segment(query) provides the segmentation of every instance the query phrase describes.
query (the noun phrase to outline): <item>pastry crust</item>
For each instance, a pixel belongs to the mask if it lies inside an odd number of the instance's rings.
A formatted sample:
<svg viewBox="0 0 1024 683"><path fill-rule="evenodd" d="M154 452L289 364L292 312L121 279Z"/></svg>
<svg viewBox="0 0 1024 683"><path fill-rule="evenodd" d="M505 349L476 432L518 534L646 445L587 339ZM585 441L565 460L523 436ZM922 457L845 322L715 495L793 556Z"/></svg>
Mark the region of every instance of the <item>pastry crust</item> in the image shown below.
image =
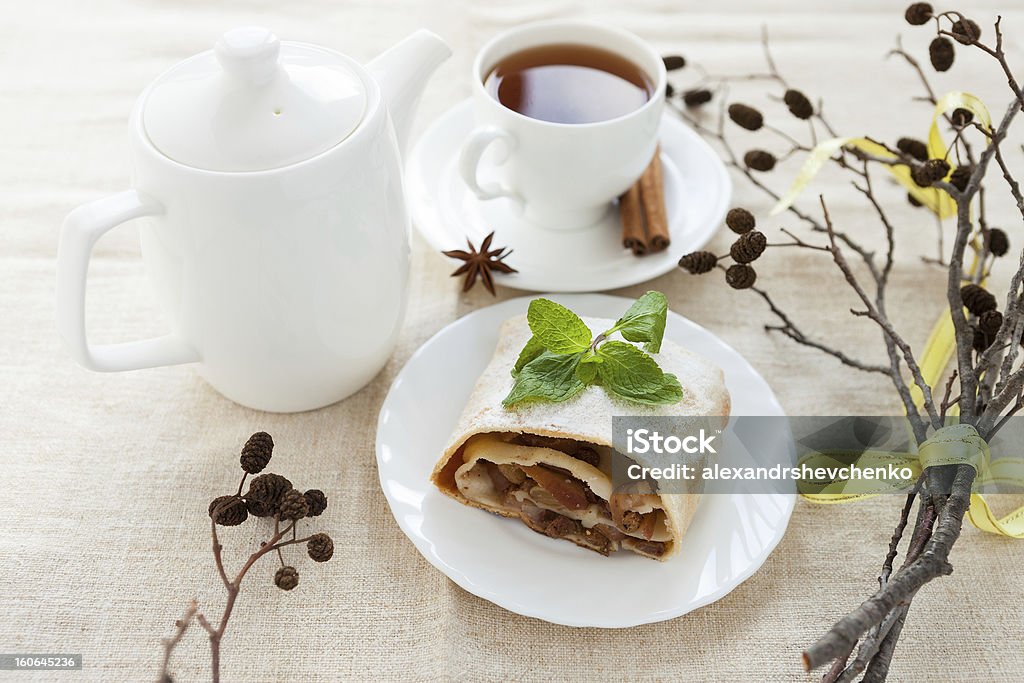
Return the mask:
<svg viewBox="0 0 1024 683"><path fill-rule="evenodd" d="M681 403L664 406L644 406L614 398L599 386L590 386L571 399L562 403L538 402L507 409L500 404L514 384L510 372L531 334L525 316L519 316L504 322L494 356L479 379L448 444L431 475L432 482L445 494L465 504L509 517L518 515L495 501L468 498L460 487L466 488L467 462L481 459L479 452L466 457L467 445L476 435L491 435L502 441L512 441L519 435L531 435L575 442L581 445L607 450L612 448L612 417L616 415L694 417L721 416L723 428L730 409L730 399L720 368L666 339L655 358L663 369L676 375L685 391ZM606 500L611 489L611 481L607 473L585 462L553 448L536 448L532 455L521 449L513 459L539 462L565 470L589 485L593 492ZM700 492L659 495L669 538L664 553L656 558L664 560L678 552L679 544L696 510ZM611 320L583 318L592 330L607 329L615 323Z"/></svg>

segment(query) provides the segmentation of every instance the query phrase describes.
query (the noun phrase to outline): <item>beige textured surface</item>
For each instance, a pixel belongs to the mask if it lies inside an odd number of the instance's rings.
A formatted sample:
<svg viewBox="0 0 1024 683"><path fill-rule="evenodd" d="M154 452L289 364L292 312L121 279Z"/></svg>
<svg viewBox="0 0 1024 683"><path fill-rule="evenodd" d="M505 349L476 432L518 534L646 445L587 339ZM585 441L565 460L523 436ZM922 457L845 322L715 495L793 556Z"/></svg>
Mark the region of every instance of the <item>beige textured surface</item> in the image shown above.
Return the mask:
<svg viewBox="0 0 1024 683"><path fill-rule="evenodd" d="M928 108L919 105L896 118L884 115L884 102L904 103L915 84L904 68L882 59L898 31L921 54L927 38L901 23L902 4L879 0L841 0L824 9L794 0L698 3L533 1L512 3L293 0L208 3L161 0L39 0L6 4L0 14L0 412L4 531L0 534L0 652L83 652L87 671L64 675L0 673L0 680L146 681L155 673L161 638L193 594L215 614L222 597L210 557L205 511L208 500L234 486L236 449L253 430L268 429L279 443L274 465L299 485L325 488L333 502L320 523L336 538L336 558L327 565L302 564L302 586L288 595L270 586L271 565L256 568L245 587L225 642L226 681L383 679L554 680L813 680L799 670L799 651L871 590L899 502L887 498L841 509L798 504L787 536L759 573L719 603L667 623L617 632L561 628L509 614L458 589L420 557L394 524L377 484L373 442L376 414L392 377L418 345L454 318L491 301L483 290L460 297L448 263L416 241L408 322L394 358L373 384L346 402L317 412L289 416L256 414L225 401L185 367L105 376L76 368L57 341L53 321L54 257L60 220L77 204L123 188L127 178L126 119L136 93L170 63L206 47L221 29L240 23L265 22L284 36L324 43L365 59L422 24L452 40L457 55L431 84L418 127L467 94L465 75L474 49L496 31L515 22L557 14L587 15L622 24L666 49L680 50L717 72L759 70L758 26L771 26L781 67L814 96L824 96L835 124L844 131L885 136L924 132ZM913 604L891 680L1020 680L1024 675L1021 572L1024 544L967 531L952 555L956 573L929 587ZM760 332L764 309L754 297L727 291L720 282L674 274L620 292L632 297L653 286L666 292L674 309L722 335L765 375L790 413L897 411L885 382L844 370L831 361ZM161 330L144 281L135 231L124 227L101 240L91 268L89 324L97 341L138 338ZM839 334L864 355L878 352L877 332L848 318L848 292L814 256L786 251L766 259L760 277L811 330ZM918 261L915 250L932 242L933 227L926 217L899 210L901 250L892 315L919 345L941 303L940 275ZM939 81L941 88L967 87L1003 105L1002 83L980 57L971 57ZM877 235L873 218L835 175L821 179L838 219L851 230ZM184 642L175 665L181 680L203 680L208 662L206 643L197 629ZM1002 2L964 5L986 25ZM765 201L738 183L737 199L765 210ZM251 531L226 532L228 548L245 548ZM1014 12L1005 21L1015 36L1024 35L1024 14ZM941 624L949 639L932 638L930 624ZM721 253L729 242L720 234L712 246ZM863 97L868 87L881 98L876 105Z"/></svg>

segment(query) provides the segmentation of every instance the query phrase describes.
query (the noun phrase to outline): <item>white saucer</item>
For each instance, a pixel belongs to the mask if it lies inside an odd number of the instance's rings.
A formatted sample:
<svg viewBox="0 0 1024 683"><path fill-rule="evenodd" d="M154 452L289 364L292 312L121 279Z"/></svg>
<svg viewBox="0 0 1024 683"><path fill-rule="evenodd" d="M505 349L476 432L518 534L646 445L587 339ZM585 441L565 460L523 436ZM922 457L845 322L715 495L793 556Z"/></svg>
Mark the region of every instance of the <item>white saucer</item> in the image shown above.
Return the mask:
<svg viewBox="0 0 1024 683"><path fill-rule="evenodd" d="M438 492L428 478L442 452L477 379L489 361L497 343L500 324L509 317L526 312L531 297L520 297L478 310L450 324L419 348L395 379L379 414L376 448L380 482L398 524L423 556L463 589L514 612L567 626L624 627L670 619L720 599L753 574L784 536L796 495L737 493L705 495L684 538L680 554L664 563L623 552L606 558L566 542L540 536L519 523L462 505ZM707 330L670 311L665 336L722 367L733 404L733 415L783 416L783 412L769 386L739 354ZM632 302L627 299L597 294L551 296L581 315L616 319Z"/></svg>
<svg viewBox="0 0 1024 683"><path fill-rule="evenodd" d="M683 254L699 249L709 240L723 220L731 195L731 183L723 162L704 140L678 119L668 114L661 120L660 141L672 246L663 252L637 257L622 247L618 214L612 205L603 222L576 230L561 231L542 228L524 220L518 207L509 199L477 200L456 171L460 144L473 126L471 104L468 99L442 115L419 139L408 160L406 174L407 195L414 223L432 248L438 251L464 248L467 236L477 245L492 230L496 232L494 244L514 249L507 262L520 272L511 275L495 274L496 282L507 287L536 291L576 292L599 291L627 286L650 280L671 270ZM481 180L487 180L489 165L486 154L480 170Z"/></svg>

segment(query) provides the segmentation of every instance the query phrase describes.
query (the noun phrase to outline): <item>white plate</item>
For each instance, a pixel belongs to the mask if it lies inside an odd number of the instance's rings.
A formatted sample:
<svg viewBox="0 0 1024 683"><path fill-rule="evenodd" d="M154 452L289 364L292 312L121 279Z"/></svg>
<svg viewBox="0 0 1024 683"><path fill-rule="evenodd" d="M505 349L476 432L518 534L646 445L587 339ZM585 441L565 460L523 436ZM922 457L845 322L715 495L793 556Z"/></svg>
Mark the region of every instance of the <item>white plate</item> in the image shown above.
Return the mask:
<svg viewBox="0 0 1024 683"><path fill-rule="evenodd" d="M523 219L517 205L507 198L482 202L473 195L457 173L457 158L461 143L474 125L469 99L442 115L419 140L408 159L405 182L413 221L432 248L438 251L464 248L467 236L477 245L490 231L496 231L494 244L514 249L507 262L520 271L514 275L495 274L496 281L503 286L532 291L576 292L598 291L623 287L650 280L671 270L683 254L700 249L721 225L731 197L731 183L723 162L704 140L678 119L666 113L661 123L660 138L671 246L663 252L637 257L622 247L618 214L612 205L604 220L586 228L559 231L542 228ZM480 171L482 181L488 179L487 155Z"/></svg>
<svg viewBox="0 0 1024 683"><path fill-rule="evenodd" d="M413 355L396 378L384 402L379 419L376 448L380 482L398 524L425 558L465 590L514 612L569 626L625 627L673 618L719 599L754 574L783 536L796 496L779 494L705 494L682 544L681 554L664 563L624 552L606 558L563 541L547 538L514 521L465 506L439 493L428 479L476 382L496 347L499 325L508 318L525 312L531 297L512 299L471 313L442 329ZM666 337L706 357L724 370L735 414L777 416L784 415L768 385L738 353L703 328L670 311ZM551 296L581 315L616 319L632 303L624 298L590 294Z"/></svg>

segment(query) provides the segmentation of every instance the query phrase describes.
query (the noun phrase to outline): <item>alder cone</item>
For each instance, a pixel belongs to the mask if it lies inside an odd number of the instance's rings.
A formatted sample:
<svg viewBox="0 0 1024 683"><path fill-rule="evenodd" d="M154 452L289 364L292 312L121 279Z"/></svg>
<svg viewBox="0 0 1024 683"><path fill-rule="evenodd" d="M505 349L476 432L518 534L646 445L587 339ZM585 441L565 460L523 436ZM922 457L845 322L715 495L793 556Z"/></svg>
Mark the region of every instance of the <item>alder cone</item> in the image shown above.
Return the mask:
<svg viewBox="0 0 1024 683"><path fill-rule="evenodd" d="M744 104L739 103L735 103L728 106L728 117L735 123L745 129L751 131L758 131L763 125L764 121L762 113L754 108Z"/></svg>
<svg viewBox="0 0 1024 683"><path fill-rule="evenodd" d="M747 152L744 156L744 162L746 166L753 170L764 172L769 172L774 169L776 162L776 157L771 153L763 150L754 149Z"/></svg>
<svg viewBox="0 0 1024 683"><path fill-rule="evenodd" d="M969 109L963 108L956 108L949 117L953 126L957 128L961 128L968 125L973 121L974 115Z"/></svg>
<svg viewBox="0 0 1024 683"><path fill-rule="evenodd" d="M922 141L914 138L906 137L901 137L896 144L897 149L918 161L926 161L928 158L928 152L926 144Z"/></svg>
<svg viewBox="0 0 1024 683"><path fill-rule="evenodd" d="M692 274L702 274L710 271L717 265L717 257L713 253L706 251L698 251L683 255L679 261L679 266L686 270Z"/></svg>
<svg viewBox="0 0 1024 683"><path fill-rule="evenodd" d="M969 166L959 166L950 174L949 183L962 192L966 189L973 171L973 168Z"/></svg>
<svg viewBox="0 0 1024 683"><path fill-rule="evenodd" d="M726 224L734 233L742 234L752 231L756 226L756 220L753 214L749 210L739 207L729 209L726 219Z"/></svg>
<svg viewBox="0 0 1024 683"><path fill-rule="evenodd" d="M245 504L247 512L255 517L263 518L271 516L276 513L276 507L261 500L250 497L245 499Z"/></svg>
<svg viewBox="0 0 1024 683"><path fill-rule="evenodd" d="M686 66L686 61L684 57L680 55L667 55L662 58L665 67L667 71L679 70Z"/></svg>
<svg viewBox="0 0 1024 683"><path fill-rule="evenodd" d="M1003 315L997 310L988 310L980 316L978 321L979 329L987 335L992 336L997 334L1003 323Z"/></svg>
<svg viewBox="0 0 1024 683"><path fill-rule="evenodd" d="M711 91L707 89L691 89L693 90L688 90L683 93L683 101L686 106L692 108L701 106L711 101L713 95Z"/></svg>
<svg viewBox="0 0 1024 683"><path fill-rule="evenodd" d="M989 292L981 286L974 284L967 284L962 287L960 292L962 301L965 307L974 315L981 317L984 313L997 309L997 303L995 297Z"/></svg>
<svg viewBox="0 0 1024 683"><path fill-rule="evenodd" d="M306 491L303 495L306 500L308 507L308 516L313 517L318 516L323 513L327 506L327 499L325 494L320 489L312 489Z"/></svg>
<svg viewBox="0 0 1024 683"><path fill-rule="evenodd" d="M981 30L978 24L972 20L965 18L954 22L950 30L956 41L964 45L970 45L978 41L981 36Z"/></svg>
<svg viewBox="0 0 1024 683"><path fill-rule="evenodd" d="M241 498L232 495L216 497L208 506L208 515L213 519L216 512L216 518L213 520L218 524L224 526L236 526L241 524L247 520L248 516L247 508L245 503Z"/></svg>
<svg viewBox="0 0 1024 683"><path fill-rule="evenodd" d="M929 159L929 160L911 170L911 176L915 183L922 187L928 187L946 177L950 170L950 166L945 160L939 159Z"/></svg>
<svg viewBox="0 0 1024 683"><path fill-rule="evenodd" d="M278 506L281 519L293 521L306 517L309 511L309 505L304 495L295 489L291 489L282 497Z"/></svg>
<svg viewBox="0 0 1024 683"><path fill-rule="evenodd" d="M1009 251L1009 241L1006 232L999 228L990 228L987 239L989 252L998 257L1002 257Z"/></svg>
<svg viewBox="0 0 1024 683"><path fill-rule="evenodd" d="M316 562L326 562L330 560L334 553L334 546L333 541L327 534L319 533L310 537L307 543L307 552L310 558Z"/></svg>
<svg viewBox="0 0 1024 683"><path fill-rule="evenodd" d="M258 501L267 507L275 508L285 494L292 489L292 484L288 479L280 475L272 473L263 473L254 478L250 483L250 489L247 497Z"/></svg>
<svg viewBox="0 0 1024 683"><path fill-rule="evenodd" d="M733 244L730 249L730 255L736 263L745 264L755 261L764 251L767 245L766 236L761 232L756 230L741 235Z"/></svg>
<svg viewBox="0 0 1024 683"><path fill-rule="evenodd" d="M979 353L984 352L991 344L994 340L982 330L981 330L979 326L972 326L972 348Z"/></svg>
<svg viewBox="0 0 1024 683"><path fill-rule="evenodd" d="M744 289L752 287L756 281L756 272L751 266L744 264L734 264L727 269L726 276L727 285L735 289Z"/></svg>
<svg viewBox="0 0 1024 683"><path fill-rule="evenodd" d="M953 42L946 38L941 36L936 38L929 44L929 55L931 64L936 71L944 72L950 69L954 62L955 54Z"/></svg>
<svg viewBox="0 0 1024 683"><path fill-rule="evenodd" d="M933 15L933 8L928 2L918 2L910 5L906 10L905 15L905 20L910 24L916 26L926 24Z"/></svg>
<svg viewBox="0 0 1024 683"><path fill-rule="evenodd" d="M240 463L243 469L250 474L258 474L266 467L272 456L274 445L273 439L268 433L261 431L251 435L241 450Z"/></svg>
<svg viewBox="0 0 1024 683"><path fill-rule="evenodd" d="M274 581L275 585L281 589L287 591L294 589L299 584L299 576L297 570L291 566L283 566L278 569L275 574Z"/></svg>
<svg viewBox="0 0 1024 683"><path fill-rule="evenodd" d="M809 99L803 92L794 89L790 89L785 92L783 99L789 110L794 116L800 119L809 119L814 113L814 109Z"/></svg>

